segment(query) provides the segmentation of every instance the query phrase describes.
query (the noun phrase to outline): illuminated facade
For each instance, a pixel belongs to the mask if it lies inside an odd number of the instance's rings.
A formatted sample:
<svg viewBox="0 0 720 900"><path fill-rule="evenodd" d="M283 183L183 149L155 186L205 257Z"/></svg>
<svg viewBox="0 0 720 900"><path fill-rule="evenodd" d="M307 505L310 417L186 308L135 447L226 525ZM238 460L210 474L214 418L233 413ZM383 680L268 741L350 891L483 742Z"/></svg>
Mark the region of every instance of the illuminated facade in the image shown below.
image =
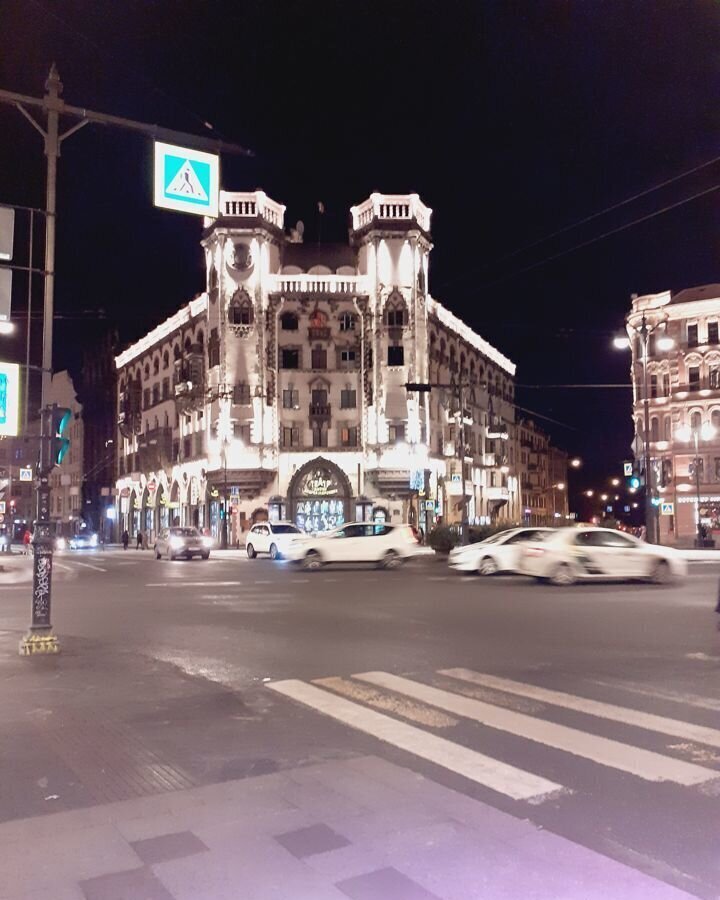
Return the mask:
<svg viewBox="0 0 720 900"><path fill-rule="evenodd" d="M410 521L428 530L439 516L450 523L461 519L461 455L470 519L519 518L518 484L513 472L514 365L427 293L431 212L416 195L374 195L353 210L348 244L306 245L296 230L285 233L284 207L260 192L220 194L220 218L206 221L202 242L207 270L207 290L116 358L118 373L118 519L121 530L154 532L173 521L219 532L223 506L227 502L230 544L234 544L253 520L264 517L291 519L306 530L322 530L344 521L382 516L391 522ZM465 454L458 447L460 412L453 389L407 394L405 382L459 383L465 384Z"/></svg>
<svg viewBox="0 0 720 900"><path fill-rule="evenodd" d="M632 297L632 309L628 317L628 331L632 348L633 412L636 437L633 449L639 463L643 458L644 420L644 386L643 343L637 333L645 317L646 326L652 330L648 340L647 377L649 404L649 448L662 543L691 545L697 533L698 517L709 535L720 531L720 285L713 284L679 291ZM660 338L671 338L673 346L664 350ZM698 439L698 468L696 473L695 434ZM700 502L698 506L698 477Z"/></svg>

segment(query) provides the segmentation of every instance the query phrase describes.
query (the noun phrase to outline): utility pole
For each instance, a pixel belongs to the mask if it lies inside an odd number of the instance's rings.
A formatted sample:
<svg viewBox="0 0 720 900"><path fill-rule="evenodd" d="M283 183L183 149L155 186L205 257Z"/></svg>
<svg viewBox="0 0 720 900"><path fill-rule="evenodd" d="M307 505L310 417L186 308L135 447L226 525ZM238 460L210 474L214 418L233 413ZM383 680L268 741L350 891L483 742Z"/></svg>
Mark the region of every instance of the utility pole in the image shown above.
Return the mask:
<svg viewBox="0 0 720 900"><path fill-rule="evenodd" d="M253 154L238 145L209 139L149 124L65 104L61 97L63 86L56 66L53 62L45 86L46 92L42 99L0 89L0 102L14 105L43 138L45 155L47 159L46 186L46 221L41 407L41 449L48 446L55 436L46 430L50 419L47 406L52 378L52 354L55 270L57 179L57 165L62 142L90 122L118 127L142 133L155 139L186 143L197 148L248 156ZM50 615L53 540L50 527L50 494L49 471L39 466L37 484L37 519L33 542L34 550L32 625L29 634L21 641L20 652L24 655L59 652L59 644L52 630ZM26 108L40 108L47 116L44 130ZM66 115L79 120L64 133L60 134L60 115ZM35 613L42 607L42 615Z"/></svg>

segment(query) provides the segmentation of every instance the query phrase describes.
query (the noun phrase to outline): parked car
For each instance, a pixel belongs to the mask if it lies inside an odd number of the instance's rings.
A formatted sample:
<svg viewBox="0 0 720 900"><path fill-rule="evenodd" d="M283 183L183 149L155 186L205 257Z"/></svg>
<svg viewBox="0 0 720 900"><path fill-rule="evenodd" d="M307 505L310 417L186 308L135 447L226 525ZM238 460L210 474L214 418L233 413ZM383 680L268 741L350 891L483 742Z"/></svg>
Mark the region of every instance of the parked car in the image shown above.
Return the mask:
<svg viewBox="0 0 720 900"><path fill-rule="evenodd" d="M364 523L349 523L332 531L298 539L289 546L287 553L289 559L299 561L304 568L316 569L327 563L344 563L373 562L391 570L422 550L409 525L394 525L368 522Z"/></svg>
<svg viewBox="0 0 720 900"><path fill-rule="evenodd" d="M548 535L553 533L553 529L537 527L512 528L511 529L497 533L479 542L454 548L449 555L449 566L455 570L476 572L481 575L488 576L500 573L517 572L523 546L529 542L543 541Z"/></svg>
<svg viewBox="0 0 720 900"><path fill-rule="evenodd" d="M680 552L674 549L647 543L636 538L612 529L598 527L560 528L541 543L532 543L524 545L520 561L520 569L522 573L559 586L570 585L579 580L628 579L640 579L662 584L687 574L687 561Z"/></svg>
<svg viewBox="0 0 720 900"><path fill-rule="evenodd" d="M212 538L203 536L196 527L173 527L161 529L158 535L154 546L156 559L166 556L170 561L182 555L189 559L193 556L199 556L206 561L210 555L210 550L213 544Z"/></svg>
<svg viewBox="0 0 720 900"><path fill-rule="evenodd" d="M272 522L268 521L254 525L248 534L246 541L246 551L249 559L255 559L258 553L268 553L272 559L278 559L286 556L289 546L303 534L292 522Z"/></svg>

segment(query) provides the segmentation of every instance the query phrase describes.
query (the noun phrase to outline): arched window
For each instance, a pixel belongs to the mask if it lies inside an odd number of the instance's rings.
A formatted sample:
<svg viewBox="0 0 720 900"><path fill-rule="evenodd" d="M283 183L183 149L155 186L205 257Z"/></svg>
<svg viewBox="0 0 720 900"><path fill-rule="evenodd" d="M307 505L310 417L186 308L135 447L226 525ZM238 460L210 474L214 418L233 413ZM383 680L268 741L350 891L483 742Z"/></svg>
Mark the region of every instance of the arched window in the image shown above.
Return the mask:
<svg viewBox="0 0 720 900"><path fill-rule="evenodd" d="M181 355L181 352L179 344L175 344L173 347L173 359L176 360L180 359Z"/></svg>
<svg viewBox="0 0 720 900"><path fill-rule="evenodd" d="M714 409L711 414L711 425L720 433L720 409Z"/></svg>
<svg viewBox="0 0 720 900"><path fill-rule="evenodd" d="M204 333L201 329L197 334L196 336L195 343L199 345L201 349L204 345Z"/></svg>
<svg viewBox="0 0 720 900"><path fill-rule="evenodd" d="M298 316L292 312L284 312L280 319L282 330L289 331L297 331L299 324Z"/></svg>
<svg viewBox="0 0 720 900"><path fill-rule="evenodd" d="M184 349L187 354L191 351L192 344L191 340L189 336L187 336L184 342Z"/></svg>
<svg viewBox="0 0 720 900"><path fill-rule="evenodd" d="M699 433L702 425L702 415L700 411L694 411L691 415L690 421L691 429L694 433Z"/></svg>
<svg viewBox="0 0 720 900"><path fill-rule="evenodd" d="M162 366L163 370L164 370L168 369L169 365L169 354L167 350L165 350L163 354L162 361Z"/></svg>
<svg viewBox="0 0 720 900"><path fill-rule="evenodd" d="M145 378L148 378L150 374L150 368L149 363L146 362L144 368L144 374Z"/></svg>
<svg viewBox="0 0 720 900"><path fill-rule="evenodd" d="M239 291L233 297L228 308L228 320L231 325L249 326L253 324L254 318L254 311L252 302L250 296L244 291Z"/></svg>
<svg viewBox="0 0 720 900"><path fill-rule="evenodd" d="M160 360L159 356L155 356L153 359L153 374L156 375L159 373L160 365Z"/></svg>
<svg viewBox="0 0 720 900"><path fill-rule="evenodd" d="M672 430L672 424L670 415L664 418L663 439L668 442L671 440Z"/></svg>
<svg viewBox="0 0 720 900"><path fill-rule="evenodd" d="M653 417L651 420L651 434L650 438L651 442L657 442L659 439L659 421L657 417Z"/></svg>

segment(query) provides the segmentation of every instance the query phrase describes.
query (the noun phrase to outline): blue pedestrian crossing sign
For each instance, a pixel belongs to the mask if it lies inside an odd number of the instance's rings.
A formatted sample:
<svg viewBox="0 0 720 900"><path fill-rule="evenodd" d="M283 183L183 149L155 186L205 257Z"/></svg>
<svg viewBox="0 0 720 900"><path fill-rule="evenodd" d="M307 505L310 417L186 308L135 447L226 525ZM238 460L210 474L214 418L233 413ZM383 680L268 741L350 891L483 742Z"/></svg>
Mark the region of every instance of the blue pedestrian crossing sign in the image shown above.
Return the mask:
<svg viewBox="0 0 720 900"><path fill-rule="evenodd" d="M218 218L219 184L219 156L212 154L155 141L154 178L154 204L159 207L215 218Z"/></svg>

